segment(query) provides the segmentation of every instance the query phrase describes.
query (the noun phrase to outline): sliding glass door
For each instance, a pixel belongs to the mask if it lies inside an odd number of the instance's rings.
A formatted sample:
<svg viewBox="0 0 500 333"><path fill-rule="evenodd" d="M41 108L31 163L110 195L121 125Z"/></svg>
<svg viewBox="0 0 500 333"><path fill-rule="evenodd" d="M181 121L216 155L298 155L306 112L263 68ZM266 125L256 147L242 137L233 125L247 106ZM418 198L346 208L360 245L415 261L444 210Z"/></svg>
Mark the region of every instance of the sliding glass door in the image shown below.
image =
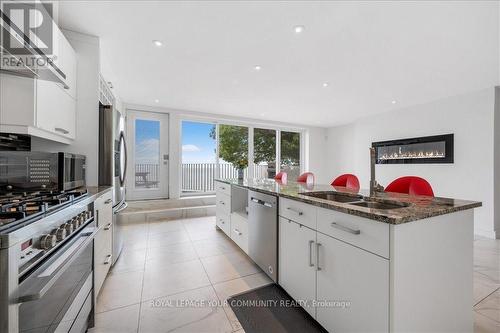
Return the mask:
<svg viewBox="0 0 500 333"><path fill-rule="evenodd" d="M301 157L300 144L301 142L300 133L296 132L291 132L281 131L280 140L280 171L287 172L288 180L293 181L297 179L300 174L301 162Z"/></svg>
<svg viewBox="0 0 500 333"><path fill-rule="evenodd" d="M219 131L218 135L219 169L219 178L223 179L238 178L240 172L245 178L248 177L248 158L249 154L248 150L249 136L249 128L244 126L226 125L222 124L218 127Z"/></svg>
<svg viewBox="0 0 500 333"><path fill-rule="evenodd" d="M293 181L299 176L301 169L301 133L267 128L256 128L238 125L182 120L181 125L181 143L182 147L181 168L181 196L191 195L210 194L214 192L214 179L234 179L240 176L256 178L273 178L280 171L288 172L288 180Z"/></svg>
<svg viewBox="0 0 500 333"><path fill-rule="evenodd" d="M276 174L276 135L277 131L272 129L265 129L255 128L253 138L253 148L254 154L253 163L254 161L253 170L253 178L273 178Z"/></svg>
<svg viewBox="0 0 500 333"><path fill-rule="evenodd" d="M208 123L187 121L182 121L181 130L182 153L181 160L181 195L196 195L214 192L214 179L216 176L217 157L216 152L216 125L212 123Z"/></svg>

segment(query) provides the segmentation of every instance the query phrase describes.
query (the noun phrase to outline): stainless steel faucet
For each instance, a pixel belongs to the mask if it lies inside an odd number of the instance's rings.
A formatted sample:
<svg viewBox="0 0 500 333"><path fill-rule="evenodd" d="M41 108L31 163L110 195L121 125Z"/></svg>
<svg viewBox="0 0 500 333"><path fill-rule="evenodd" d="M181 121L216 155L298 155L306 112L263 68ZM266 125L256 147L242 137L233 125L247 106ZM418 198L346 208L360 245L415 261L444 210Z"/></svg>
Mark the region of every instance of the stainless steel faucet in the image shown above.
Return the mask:
<svg viewBox="0 0 500 333"><path fill-rule="evenodd" d="M375 155L375 148L371 147L370 150L370 170L371 174L370 183L370 197L374 196L376 192L382 192L384 191L384 187L377 182L375 178L375 164L376 160Z"/></svg>

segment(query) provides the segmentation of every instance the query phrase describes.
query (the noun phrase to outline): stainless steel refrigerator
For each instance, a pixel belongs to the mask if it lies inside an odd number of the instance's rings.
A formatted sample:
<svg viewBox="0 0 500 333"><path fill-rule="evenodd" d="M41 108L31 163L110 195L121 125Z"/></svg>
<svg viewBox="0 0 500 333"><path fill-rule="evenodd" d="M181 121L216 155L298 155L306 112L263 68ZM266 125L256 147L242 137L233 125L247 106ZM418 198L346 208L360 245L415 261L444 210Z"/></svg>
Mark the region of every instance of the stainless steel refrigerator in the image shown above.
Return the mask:
<svg viewBox="0 0 500 333"><path fill-rule="evenodd" d="M127 152L124 131L124 117L115 109L112 106L100 104L99 107L99 169L98 180L100 186L113 186L113 244L112 263L114 264L118 258L123 247L123 224L120 218L120 212L127 208L127 204L125 200L125 183L127 159Z"/></svg>

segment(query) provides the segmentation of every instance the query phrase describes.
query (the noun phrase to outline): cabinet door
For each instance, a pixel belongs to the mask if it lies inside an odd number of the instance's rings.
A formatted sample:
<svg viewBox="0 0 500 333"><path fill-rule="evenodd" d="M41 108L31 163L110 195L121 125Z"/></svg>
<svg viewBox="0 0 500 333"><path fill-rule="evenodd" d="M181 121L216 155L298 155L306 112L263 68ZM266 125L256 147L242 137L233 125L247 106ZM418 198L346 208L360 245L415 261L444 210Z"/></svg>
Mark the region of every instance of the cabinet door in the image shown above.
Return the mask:
<svg viewBox="0 0 500 333"><path fill-rule="evenodd" d="M106 277L112 262L112 236L113 232L112 217L112 205L111 192L107 192L96 200L94 204L95 211L94 214L97 220L97 224L101 229L94 239L94 277L95 295L97 295Z"/></svg>
<svg viewBox="0 0 500 333"><path fill-rule="evenodd" d="M37 127L62 136L70 138L75 138L76 126L76 101L59 85L53 82L41 80L36 80L37 91L36 92L36 120Z"/></svg>
<svg viewBox="0 0 500 333"><path fill-rule="evenodd" d="M316 278L314 248L316 237L316 232L306 227L292 221L280 217L279 224L279 283L294 300L307 300L309 304L303 308L312 316L315 317L315 309L312 303L315 299L316 291Z"/></svg>
<svg viewBox="0 0 500 333"><path fill-rule="evenodd" d="M317 233L319 264L317 275L317 321L331 332L388 332L389 328L389 261L383 258L325 235ZM350 302L344 307L342 306L343 302Z"/></svg>
<svg viewBox="0 0 500 333"><path fill-rule="evenodd" d="M77 63L76 54L73 48L64 35L60 30L59 32L60 36L59 41L59 45L60 57L61 61L58 63L59 68L63 71L66 76L66 83L69 87L66 91L73 99L77 99L76 92L76 87L77 81L76 77L77 73Z"/></svg>

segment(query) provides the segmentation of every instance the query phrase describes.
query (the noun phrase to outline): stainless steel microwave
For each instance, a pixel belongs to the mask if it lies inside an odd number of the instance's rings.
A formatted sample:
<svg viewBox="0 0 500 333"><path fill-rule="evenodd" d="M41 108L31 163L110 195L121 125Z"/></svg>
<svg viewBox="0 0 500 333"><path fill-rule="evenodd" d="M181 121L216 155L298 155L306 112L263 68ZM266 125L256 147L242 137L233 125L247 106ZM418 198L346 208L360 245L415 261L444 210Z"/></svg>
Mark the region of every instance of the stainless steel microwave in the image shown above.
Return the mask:
<svg viewBox="0 0 500 333"><path fill-rule="evenodd" d="M86 161L86 157L82 155L61 152L57 153L20 151L5 151L0 153L0 192L6 193L11 192L38 191L66 191L86 185L85 177Z"/></svg>

